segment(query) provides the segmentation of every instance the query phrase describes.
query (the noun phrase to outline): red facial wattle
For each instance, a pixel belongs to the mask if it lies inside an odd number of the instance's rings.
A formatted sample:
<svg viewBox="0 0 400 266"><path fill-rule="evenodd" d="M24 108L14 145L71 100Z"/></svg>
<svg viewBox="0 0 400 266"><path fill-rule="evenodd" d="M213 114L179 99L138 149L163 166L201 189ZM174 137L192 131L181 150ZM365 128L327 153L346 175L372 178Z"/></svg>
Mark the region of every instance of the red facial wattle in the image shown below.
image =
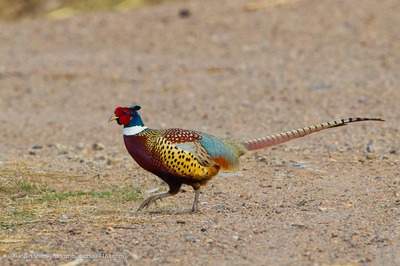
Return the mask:
<svg viewBox="0 0 400 266"><path fill-rule="evenodd" d="M131 119L131 111L126 107L119 107L115 109L115 115L118 117L117 122L118 124L123 125L128 125Z"/></svg>

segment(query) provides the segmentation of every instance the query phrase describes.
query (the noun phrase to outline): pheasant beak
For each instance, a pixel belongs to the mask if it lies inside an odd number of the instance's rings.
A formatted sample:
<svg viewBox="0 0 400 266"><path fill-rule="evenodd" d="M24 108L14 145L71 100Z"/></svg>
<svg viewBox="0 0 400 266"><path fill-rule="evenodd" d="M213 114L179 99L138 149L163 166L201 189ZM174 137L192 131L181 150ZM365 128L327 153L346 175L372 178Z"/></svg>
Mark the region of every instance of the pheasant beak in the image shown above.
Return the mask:
<svg viewBox="0 0 400 266"><path fill-rule="evenodd" d="M108 122L110 122L118 119L119 117L114 114L109 118Z"/></svg>

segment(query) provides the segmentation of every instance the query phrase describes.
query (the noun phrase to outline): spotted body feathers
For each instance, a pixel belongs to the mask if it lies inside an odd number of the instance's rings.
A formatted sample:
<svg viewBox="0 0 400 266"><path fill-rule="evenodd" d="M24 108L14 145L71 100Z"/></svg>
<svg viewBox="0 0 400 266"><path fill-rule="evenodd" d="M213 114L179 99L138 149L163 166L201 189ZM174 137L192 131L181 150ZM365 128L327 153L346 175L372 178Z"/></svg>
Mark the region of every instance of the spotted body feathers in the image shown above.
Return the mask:
<svg viewBox="0 0 400 266"><path fill-rule="evenodd" d="M208 179L217 174L219 169L219 166L212 162L211 158L204 149L198 142L201 138L196 132L182 131L188 134L177 133L177 130L173 130L175 134L166 131L165 137L158 137L154 146L154 154L159 154L161 165L172 174L180 176L189 179L197 180ZM185 138L189 143L184 141ZM184 149L186 145L187 149Z"/></svg>

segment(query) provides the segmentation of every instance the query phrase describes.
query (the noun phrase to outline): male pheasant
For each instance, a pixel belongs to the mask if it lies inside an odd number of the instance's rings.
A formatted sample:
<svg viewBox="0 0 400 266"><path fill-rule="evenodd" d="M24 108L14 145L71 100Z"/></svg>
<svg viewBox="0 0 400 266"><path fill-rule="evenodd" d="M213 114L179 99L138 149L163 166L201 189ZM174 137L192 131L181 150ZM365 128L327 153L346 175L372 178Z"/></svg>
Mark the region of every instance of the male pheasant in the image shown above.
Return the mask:
<svg viewBox="0 0 400 266"><path fill-rule="evenodd" d="M158 176L168 184L169 191L148 197L140 206L138 211L142 210L157 200L177 194L183 184L192 186L195 191L192 212L196 212L199 198L200 188L217 175L221 168L228 171L237 169L239 165L239 157L247 152L265 148L307 135L325 129L346 125L353 122L368 121L385 121L380 118L350 118L308 126L301 128L273 135L242 141L230 141L197 131L173 128L169 129L151 129L145 126L138 112L141 106L133 106L129 107L118 107L108 121L116 120L119 125L123 125L123 137L126 148L135 161L144 169Z"/></svg>

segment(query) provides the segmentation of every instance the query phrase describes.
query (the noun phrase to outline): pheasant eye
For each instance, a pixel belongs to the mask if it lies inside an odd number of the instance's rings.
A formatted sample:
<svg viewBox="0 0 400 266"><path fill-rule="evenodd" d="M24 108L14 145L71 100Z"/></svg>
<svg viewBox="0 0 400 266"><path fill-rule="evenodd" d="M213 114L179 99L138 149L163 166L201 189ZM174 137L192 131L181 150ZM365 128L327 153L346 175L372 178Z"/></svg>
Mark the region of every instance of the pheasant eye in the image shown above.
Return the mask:
<svg viewBox="0 0 400 266"><path fill-rule="evenodd" d="M124 107L119 107L115 109L115 115L119 117L123 115L128 115L130 113L128 108Z"/></svg>

